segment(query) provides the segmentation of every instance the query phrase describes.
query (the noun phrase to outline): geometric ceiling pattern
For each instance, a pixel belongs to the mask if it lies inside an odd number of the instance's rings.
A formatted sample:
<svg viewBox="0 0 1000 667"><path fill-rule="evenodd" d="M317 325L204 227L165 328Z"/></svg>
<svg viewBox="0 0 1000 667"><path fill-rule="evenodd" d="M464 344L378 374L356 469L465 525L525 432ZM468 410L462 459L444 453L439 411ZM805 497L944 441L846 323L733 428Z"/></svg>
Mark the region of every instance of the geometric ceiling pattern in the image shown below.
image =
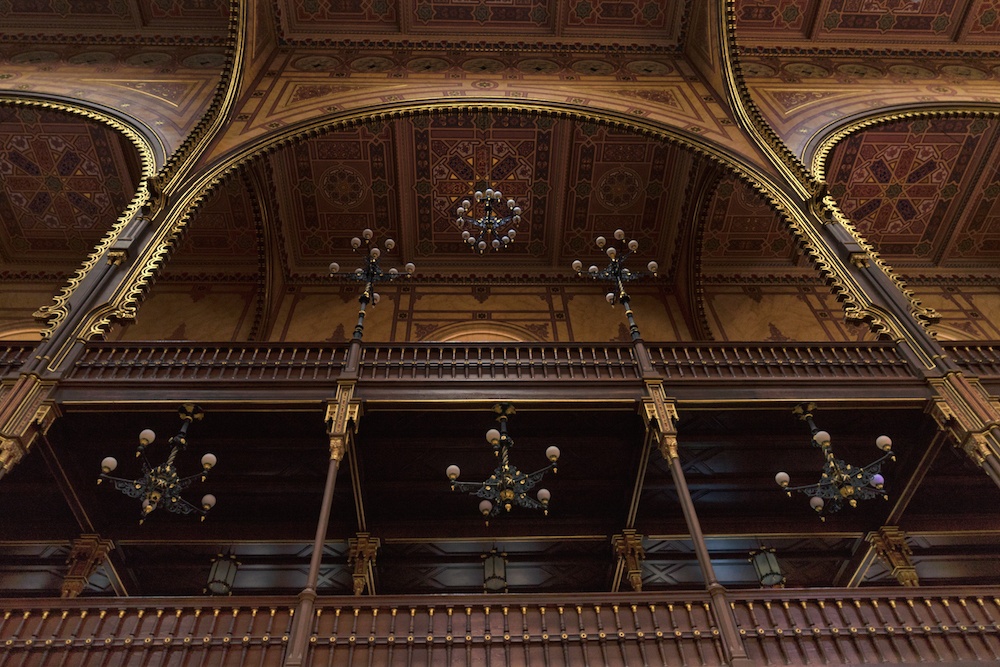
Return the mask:
<svg viewBox="0 0 1000 667"><path fill-rule="evenodd" d="M32 0L28 2L0 2L0 15L5 27L5 39L15 39L44 34L64 34L71 30L76 34L130 35L132 39L168 35L174 39L192 37L200 40L217 39L225 34L225 25L229 12L229 2L225 0L149 0L82 2L66 2L62 0Z"/></svg>
<svg viewBox="0 0 1000 667"><path fill-rule="evenodd" d="M324 40L363 37L373 34L383 37L401 33L418 39L446 36L452 39L466 35L481 36L485 30L494 38L536 41L562 39L570 42L581 37L593 42L620 40L626 34L630 40L677 48L683 31L689 3L682 0L659 1L649 0L511 0L501 3L470 2L466 0L407 0L391 3L384 2L320 3L303 0L281 0L275 5L280 40L285 43L324 45Z"/></svg>
<svg viewBox="0 0 1000 667"><path fill-rule="evenodd" d="M138 160L134 146L119 133L94 121L54 111L26 107L0 106L0 177L5 182L0 197L0 257L6 266L37 267L52 272L68 272L76 269L90 250L111 227L131 199L139 181Z"/></svg>
<svg viewBox="0 0 1000 667"><path fill-rule="evenodd" d="M737 26L741 34L754 42L780 45L798 41L808 41L815 49L829 45L856 46L861 38L877 39L879 47L891 47L893 43L918 40L926 46L936 42L944 46L952 43L994 49L1000 32L1000 15L994 0L962 0L884 1L864 2L857 0L737 0Z"/></svg>
<svg viewBox="0 0 1000 667"><path fill-rule="evenodd" d="M1000 122L959 117L917 119L880 124L852 135L839 142L831 152L826 171L831 192L860 231L892 265L909 268L992 268L1000 257Z"/></svg>
<svg viewBox="0 0 1000 667"><path fill-rule="evenodd" d="M785 221L761 196L744 182L730 174L720 179L702 225L702 270L705 274L747 271L787 271L793 268L798 254L797 247Z"/></svg>

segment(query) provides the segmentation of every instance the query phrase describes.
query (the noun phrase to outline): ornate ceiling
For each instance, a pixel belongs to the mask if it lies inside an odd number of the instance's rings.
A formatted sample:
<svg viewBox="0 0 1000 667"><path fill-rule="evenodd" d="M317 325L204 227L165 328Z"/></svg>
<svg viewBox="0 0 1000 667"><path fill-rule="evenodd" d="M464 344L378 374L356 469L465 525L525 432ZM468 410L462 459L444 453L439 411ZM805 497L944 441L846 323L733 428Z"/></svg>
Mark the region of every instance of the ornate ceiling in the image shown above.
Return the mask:
<svg viewBox="0 0 1000 667"><path fill-rule="evenodd" d="M995 51L1000 33L1000 18L995 0L738 0L736 14L738 30L748 45L789 50L846 49L870 48L883 49L903 48L917 43L924 49L936 44L943 51L957 46Z"/></svg>
<svg viewBox="0 0 1000 667"><path fill-rule="evenodd" d="M1000 147L1000 125L980 118L930 118L888 123L869 128L840 142L832 153L826 169L832 192L864 237L871 241L888 262L912 273L925 269L955 270L959 268L988 270L1000 261Z"/></svg>
<svg viewBox="0 0 1000 667"><path fill-rule="evenodd" d="M65 276L75 271L91 249L112 226L131 199L139 181L139 166L135 148L122 136L102 124L64 113L29 107L0 106L0 172L5 186L0 191L0 254L3 272L10 275L19 271L33 274Z"/></svg>
<svg viewBox="0 0 1000 667"><path fill-rule="evenodd" d="M438 40L479 42L485 38L489 41L549 42L558 41L570 43L580 39L592 44L611 44L623 39L675 49L681 42L690 3L685 0L514 0L501 3L483 3L460 0L404 0L400 2L363 2L318 3L305 0L280 0L275 6L281 42L294 44L323 45L329 40L362 39L370 37L404 36L410 39L432 41Z"/></svg>

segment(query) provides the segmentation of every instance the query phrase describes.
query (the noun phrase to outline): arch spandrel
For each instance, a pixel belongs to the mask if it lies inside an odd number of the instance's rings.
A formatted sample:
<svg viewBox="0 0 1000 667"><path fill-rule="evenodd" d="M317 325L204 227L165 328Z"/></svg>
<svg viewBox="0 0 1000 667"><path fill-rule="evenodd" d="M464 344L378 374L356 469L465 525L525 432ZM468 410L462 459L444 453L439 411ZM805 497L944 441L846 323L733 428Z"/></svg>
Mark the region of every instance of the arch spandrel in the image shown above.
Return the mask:
<svg viewBox="0 0 1000 667"><path fill-rule="evenodd" d="M19 61L16 55L4 62L3 72L8 77L0 81L0 94L27 95L60 99L70 104L103 108L133 119L133 124L142 126L144 133L156 138L157 154L170 155L182 144L210 108L225 61L225 48L221 46L186 47L166 46L135 46L111 51L96 46L89 49L56 46L38 51L39 57L50 59L42 63L29 59Z"/></svg>
<svg viewBox="0 0 1000 667"><path fill-rule="evenodd" d="M750 162L758 161L757 152L731 117L685 62L664 57L646 57L599 74L558 67L552 71L522 72L510 67L498 71L470 73L453 64L441 72L411 73L403 78L390 77L387 73L355 72L347 65L339 65L347 70L338 77L297 72L289 65L283 75L265 79L251 95L243 99L234 113L234 120L202 161L203 166L295 127L317 126L344 118L398 112L406 109L465 106L469 108L504 107L585 114L594 118L623 119L706 142ZM627 69L630 63L657 74L634 74ZM529 65L539 59L524 58Z"/></svg>
<svg viewBox="0 0 1000 667"><path fill-rule="evenodd" d="M863 63L846 62L818 64L790 57L745 58L744 69L748 71L747 86L765 117L786 144L807 164L813 159L812 151L817 138L848 119L875 113L924 105L959 107L963 105L1000 110L1000 91L994 73L987 66L972 67L959 60L949 65L938 60L936 69L931 70L923 59L888 59L880 64L866 58ZM955 69L942 71L949 66Z"/></svg>

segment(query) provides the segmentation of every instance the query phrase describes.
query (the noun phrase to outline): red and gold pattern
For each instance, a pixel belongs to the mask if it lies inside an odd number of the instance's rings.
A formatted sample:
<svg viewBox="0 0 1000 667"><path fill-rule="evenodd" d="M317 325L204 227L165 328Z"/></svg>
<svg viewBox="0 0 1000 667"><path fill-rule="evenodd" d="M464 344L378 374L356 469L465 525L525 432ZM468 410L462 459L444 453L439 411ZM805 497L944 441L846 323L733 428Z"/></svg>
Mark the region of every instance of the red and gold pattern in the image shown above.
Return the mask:
<svg viewBox="0 0 1000 667"><path fill-rule="evenodd" d="M0 106L0 175L5 185L0 193L0 253L6 265L30 265L43 261L52 269L57 264L61 272L75 269L104 233L109 230L133 195L139 180L138 160L133 146L123 137L97 123L57 112L22 107Z"/></svg>
<svg viewBox="0 0 1000 667"><path fill-rule="evenodd" d="M797 251L793 238L785 223L773 208L748 186L734 177L726 177L719 183L708 210L702 231L702 270L707 274L741 272L747 269L761 271L792 268Z"/></svg>
<svg viewBox="0 0 1000 667"><path fill-rule="evenodd" d="M1000 256L1000 176L996 168L1000 125L981 119L955 118L951 119L919 119L880 125L852 135L839 143L830 156L827 173L832 192L857 228L891 264L910 267L995 266Z"/></svg>

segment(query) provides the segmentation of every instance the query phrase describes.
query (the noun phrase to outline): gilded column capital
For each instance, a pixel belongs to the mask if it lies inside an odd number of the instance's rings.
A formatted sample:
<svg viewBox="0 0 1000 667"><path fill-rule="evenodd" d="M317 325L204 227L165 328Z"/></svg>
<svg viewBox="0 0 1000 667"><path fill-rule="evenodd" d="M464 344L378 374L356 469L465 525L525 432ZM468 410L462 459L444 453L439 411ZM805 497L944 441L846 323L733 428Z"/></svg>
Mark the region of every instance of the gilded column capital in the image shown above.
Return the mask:
<svg viewBox="0 0 1000 667"><path fill-rule="evenodd" d="M633 529L624 529L621 534L612 537L612 545L617 558L624 563L627 577L634 591L642 592L642 564L645 554L643 546L643 535L639 534Z"/></svg>
<svg viewBox="0 0 1000 667"><path fill-rule="evenodd" d="M362 595L366 588L370 594L374 594L372 570L380 544L380 539L373 537L367 532L358 532L356 537L349 540L349 547L348 562L353 568L352 574L354 595Z"/></svg>
<svg viewBox="0 0 1000 667"><path fill-rule="evenodd" d="M891 571L891 573L901 585L909 587L919 586L919 579L911 558L912 552L906 541L906 534L897 526L883 526L876 532L869 533L867 539L873 547L876 555Z"/></svg>
<svg viewBox="0 0 1000 667"><path fill-rule="evenodd" d="M347 450L348 439L356 433L361 415L361 402L353 398L356 382L352 380L338 382L337 394L334 400L327 402L325 418L329 440L331 458L342 462Z"/></svg>
<svg viewBox="0 0 1000 667"><path fill-rule="evenodd" d="M646 380L647 395L643 400L643 409L642 414L647 431L651 432L663 457L669 459L678 458L676 423L678 419L676 404L673 400L667 398L662 380Z"/></svg>
<svg viewBox="0 0 1000 667"><path fill-rule="evenodd" d="M70 553L67 560L68 568L62 584L61 597L66 598L77 597L85 588L90 578L99 566L103 564L108 554L114 547L113 542L96 534L84 534L72 541Z"/></svg>

